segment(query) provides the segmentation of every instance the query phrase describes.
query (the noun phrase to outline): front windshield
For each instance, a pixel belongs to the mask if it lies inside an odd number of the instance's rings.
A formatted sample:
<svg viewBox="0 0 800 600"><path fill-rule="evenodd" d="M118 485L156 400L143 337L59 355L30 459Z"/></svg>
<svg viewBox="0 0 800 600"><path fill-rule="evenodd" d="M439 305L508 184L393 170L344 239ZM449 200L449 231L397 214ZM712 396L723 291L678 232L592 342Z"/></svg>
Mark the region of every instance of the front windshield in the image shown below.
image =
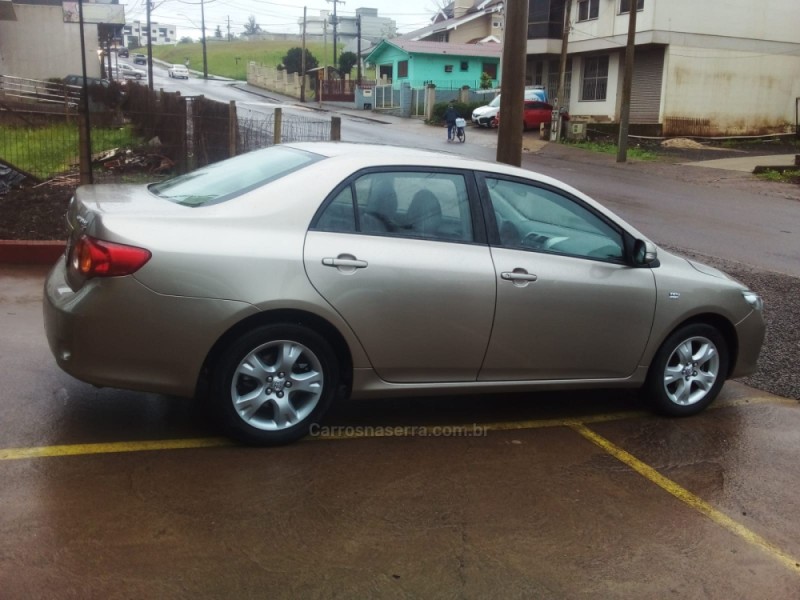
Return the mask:
<svg viewBox="0 0 800 600"><path fill-rule="evenodd" d="M243 154L149 186L149 191L158 196L176 203L193 207L219 203L228 200L318 161L324 159L320 155L283 146L272 147Z"/></svg>
<svg viewBox="0 0 800 600"><path fill-rule="evenodd" d="M500 106L500 95L497 95L489 104L489 106L495 108Z"/></svg>

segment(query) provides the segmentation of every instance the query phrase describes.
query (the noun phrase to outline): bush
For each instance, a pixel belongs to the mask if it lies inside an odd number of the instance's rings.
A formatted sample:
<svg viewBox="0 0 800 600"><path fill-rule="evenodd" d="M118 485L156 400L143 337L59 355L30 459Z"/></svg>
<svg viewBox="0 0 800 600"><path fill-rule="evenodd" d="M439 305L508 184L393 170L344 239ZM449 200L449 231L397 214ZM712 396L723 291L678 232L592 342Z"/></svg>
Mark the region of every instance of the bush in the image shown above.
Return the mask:
<svg viewBox="0 0 800 600"><path fill-rule="evenodd" d="M454 102L454 106L459 117L465 118L468 122L471 118L471 115L475 108L486 105L486 102L478 102L468 103ZM441 102L434 105L430 124L440 124L444 123L444 115L450 102Z"/></svg>

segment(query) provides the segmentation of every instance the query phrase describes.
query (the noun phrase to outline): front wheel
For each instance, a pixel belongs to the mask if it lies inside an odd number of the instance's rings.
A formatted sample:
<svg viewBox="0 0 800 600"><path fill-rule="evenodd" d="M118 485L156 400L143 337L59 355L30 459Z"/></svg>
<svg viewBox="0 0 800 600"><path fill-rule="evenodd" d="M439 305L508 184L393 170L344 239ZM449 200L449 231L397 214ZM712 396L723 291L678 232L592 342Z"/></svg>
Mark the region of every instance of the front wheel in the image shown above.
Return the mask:
<svg viewBox="0 0 800 600"><path fill-rule="evenodd" d="M712 326L698 323L685 326L679 329L667 338L657 353L651 365L645 389L651 403L657 412L670 416L689 416L699 413L711 404L721 390L728 372L729 354L725 340L718 330Z"/></svg>
<svg viewBox="0 0 800 600"><path fill-rule="evenodd" d="M330 345L319 334L303 326L291 324L264 325L247 333L231 344L224 352L212 374L212 399L226 433L237 440L254 445L278 445L290 443L308 434L311 427L321 419L333 400L338 382L338 363Z"/></svg>

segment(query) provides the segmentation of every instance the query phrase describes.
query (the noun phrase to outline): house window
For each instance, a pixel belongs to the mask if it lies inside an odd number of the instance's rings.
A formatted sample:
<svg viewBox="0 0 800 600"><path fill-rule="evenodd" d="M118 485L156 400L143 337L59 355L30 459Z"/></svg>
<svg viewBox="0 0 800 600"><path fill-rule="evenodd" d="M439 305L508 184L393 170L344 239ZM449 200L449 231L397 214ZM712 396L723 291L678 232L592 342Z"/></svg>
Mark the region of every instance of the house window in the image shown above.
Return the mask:
<svg viewBox="0 0 800 600"><path fill-rule="evenodd" d="M453 71L453 65L445 65L444 67L444 71L447 73L452 73Z"/></svg>
<svg viewBox="0 0 800 600"><path fill-rule="evenodd" d="M600 101L606 99L608 74L609 58L607 54L602 56L588 57L583 60L583 75L581 100L586 101Z"/></svg>
<svg viewBox="0 0 800 600"><path fill-rule="evenodd" d="M469 69L469 65L468 61L461 61L460 64L460 69L463 73L463 71L468 71Z"/></svg>
<svg viewBox="0 0 800 600"><path fill-rule="evenodd" d="M497 63L483 63L482 68L482 73L487 73L492 80L497 80Z"/></svg>
<svg viewBox="0 0 800 600"><path fill-rule="evenodd" d="M408 78L408 60L398 61L398 78Z"/></svg>
<svg viewBox="0 0 800 600"><path fill-rule="evenodd" d="M598 18L599 8L599 0L578 0L578 20L583 21Z"/></svg>
<svg viewBox="0 0 800 600"><path fill-rule="evenodd" d="M631 0L620 0L620 5L619 14L629 13L630 10ZM643 10L644 0L637 0L637 11Z"/></svg>

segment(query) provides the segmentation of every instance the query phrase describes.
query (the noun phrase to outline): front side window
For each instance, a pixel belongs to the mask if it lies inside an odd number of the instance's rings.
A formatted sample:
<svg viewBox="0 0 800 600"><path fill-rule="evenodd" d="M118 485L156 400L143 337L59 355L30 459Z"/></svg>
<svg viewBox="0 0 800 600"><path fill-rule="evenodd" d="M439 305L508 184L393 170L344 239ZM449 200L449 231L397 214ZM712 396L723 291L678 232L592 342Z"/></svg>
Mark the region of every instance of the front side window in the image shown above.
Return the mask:
<svg viewBox="0 0 800 600"><path fill-rule="evenodd" d="M349 232L357 231L365 234L396 236L451 241L474 241L472 221L465 179L461 174L412 171L382 171L367 173L357 178L336 194L334 198L322 211L312 228L326 231Z"/></svg>
<svg viewBox="0 0 800 600"><path fill-rule="evenodd" d="M607 54L602 56L588 57L584 58L583 65L583 75L581 101L596 101L605 100L607 95L607 87L609 58Z"/></svg>
<svg viewBox="0 0 800 600"><path fill-rule="evenodd" d="M577 200L553 190L522 182L487 177L486 182L496 222L501 246L513 249L554 253L590 259L617 262L624 261L624 246L622 232Z"/></svg>
<svg viewBox="0 0 800 600"><path fill-rule="evenodd" d="M578 0L578 20L583 21L598 18L599 10L599 0Z"/></svg>

